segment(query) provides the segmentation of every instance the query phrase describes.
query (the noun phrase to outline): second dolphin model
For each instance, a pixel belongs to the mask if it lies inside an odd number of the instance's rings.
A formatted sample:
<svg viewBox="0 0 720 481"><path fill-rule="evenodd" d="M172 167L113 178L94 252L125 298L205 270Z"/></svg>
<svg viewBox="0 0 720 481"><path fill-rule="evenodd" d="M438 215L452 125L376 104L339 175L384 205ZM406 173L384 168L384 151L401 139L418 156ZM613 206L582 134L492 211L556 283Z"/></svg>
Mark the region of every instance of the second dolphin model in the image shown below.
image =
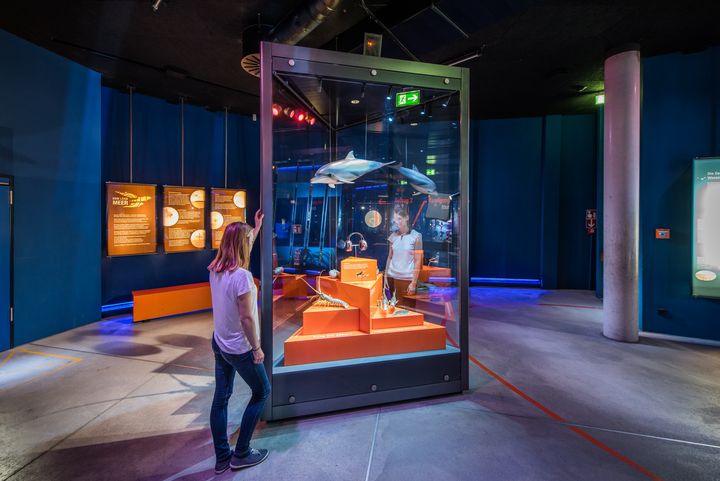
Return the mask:
<svg viewBox="0 0 720 481"><path fill-rule="evenodd" d="M432 194L436 193L436 184L429 178L420 172L414 164L412 170L401 166L398 164L394 164L389 166L398 171L417 192L424 194Z"/></svg>
<svg viewBox="0 0 720 481"><path fill-rule="evenodd" d="M344 159L328 163L319 168L311 179L310 183L323 183L334 189L337 184L351 184L357 179L371 172L391 164L368 160L355 158L353 151L350 151Z"/></svg>

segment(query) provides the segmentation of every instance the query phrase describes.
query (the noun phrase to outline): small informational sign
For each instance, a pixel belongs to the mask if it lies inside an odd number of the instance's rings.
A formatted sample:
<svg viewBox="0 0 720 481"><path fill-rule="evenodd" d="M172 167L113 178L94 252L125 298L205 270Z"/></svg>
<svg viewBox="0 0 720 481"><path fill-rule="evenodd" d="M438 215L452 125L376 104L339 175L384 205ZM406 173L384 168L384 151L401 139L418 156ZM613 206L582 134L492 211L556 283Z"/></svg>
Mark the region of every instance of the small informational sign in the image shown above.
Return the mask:
<svg viewBox="0 0 720 481"><path fill-rule="evenodd" d="M163 192L163 204L164 252L184 252L204 249L206 244L205 221L205 189L201 187L187 187L165 186Z"/></svg>
<svg viewBox="0 0 720 481"><path fill-rule="evenodd" d="M658 239L663 240L667 240L671 238L671 233L670 229L666 228L657 228L655 232L655 238Z"/></svg>
<svg viewBox="0 0 720 481"><path fill-rule="evenodd" d="M443 221L448 221L450 217L451 197L446 194L432 194L428 196L428 205L425 217L428 219L435 219Z"/></svg>
<svg viewBox="0 0 720 481"><path fill-rule="evenodd" d="M410 106L419 105L421 101L420 90L414 90L410 91L400 92L396 93L396 107L403 107Z"/></svg>
<svg viewBox="0 0 720 481"><path fill-rule="evenodd" d="M210 219L212 235L212 248L215 249L219 248L225 230L228 225L235 222L246 222L246 192L243 190L231 189L211 188L211 208Z"/></svg>
<svg viewBox="0 0 720 481"><path fill-rule="evenodd" d="M585 218L586 224L585 224L588 235L592 235L596 234L597 230L597 214L596 209L586 209L586 216Z"/></svg>
<svg viewBox="0 0 720 481"><path fill-rule="evenodd" d="M107 250L108 256L119 256L157 253L157 248L156 189L156 185L107 182L106 187L107 211Z"/></svg>
<svg viewBox="0 0 720 481"><path fill-rule="evenodd" d="M692 290L693 296L720 298L720 158L700 158L694 160L693 179L693 269Z"/></svg>

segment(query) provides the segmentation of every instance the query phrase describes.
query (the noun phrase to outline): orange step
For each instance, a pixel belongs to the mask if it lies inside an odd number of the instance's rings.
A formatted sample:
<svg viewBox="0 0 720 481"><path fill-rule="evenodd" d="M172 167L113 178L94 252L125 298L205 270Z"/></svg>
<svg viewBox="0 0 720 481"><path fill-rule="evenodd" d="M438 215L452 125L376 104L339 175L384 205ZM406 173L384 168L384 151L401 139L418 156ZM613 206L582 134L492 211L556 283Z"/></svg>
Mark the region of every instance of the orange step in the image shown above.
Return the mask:
<svg viewBox="0 0 720 481"><path fill-rule="evenodd" d="M419 326L383 329L367 333L359 331L352 331L340 333L320 334L304 334L302 327L284 342L286 366L385 355L445 349L446 339L445 327L426 322Z"/></svg>
<svg viewBox="0 0 720 481"><path fill-rule="evenodd" d="M313 334L332 333L348 331L356 331L360 330L359 314L359 309L355 307L347 309L341 307L323 306L312 305L303 312L303 332L306 334Z"/></svg>
<svg viewBox="0 0 720 481"><path fill-rule="evenodd" d="M372 328L372 314L376 308L377 302L382 292L382 274L377 274L374 280L348 283L329 277L318 277L317 284L322 292L330 296L347 302L350 306L357 307L360 311L360 331L366 332L370 332Z"/></svg>
<svg viewBox="0 0 720 481"><path fill-rule="evenodd" d="M372 325L373 329L372 330L416 326L422 326L424 322L424 315L410 310L396 308L395 314L384 313L378 308L373 315ZM406 313L400 314L396 313L399 311L407 311Z"/></svg>
<svg viewBox="0 0 720 481"><path fill-rule="evenodd" d="M209 282L199 283L161 288L132 291L133 299L133 321L135 322L208 309L212 309L212 300Z"/></svg>

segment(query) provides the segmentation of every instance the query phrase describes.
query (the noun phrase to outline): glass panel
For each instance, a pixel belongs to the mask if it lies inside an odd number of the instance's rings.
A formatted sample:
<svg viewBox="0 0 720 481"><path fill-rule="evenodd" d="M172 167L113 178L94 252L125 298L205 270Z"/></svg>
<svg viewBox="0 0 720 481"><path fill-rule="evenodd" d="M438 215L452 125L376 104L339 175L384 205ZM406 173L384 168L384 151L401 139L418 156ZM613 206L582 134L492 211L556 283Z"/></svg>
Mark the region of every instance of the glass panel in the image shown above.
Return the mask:
<svg viewBox="0 0 720 481"><path fill-rule="evenodd" d="M382 356L413 355L454 349L459 333L459 311L457 285L459 250L457 233L460 181L459 95L455 91L415 88L411 85L386 85L295 75L277 75L273 81L273 134L275 219L274 234L273 318L276 371L288 366L314 368L324 362L347 363L376 360Z"/></svg>

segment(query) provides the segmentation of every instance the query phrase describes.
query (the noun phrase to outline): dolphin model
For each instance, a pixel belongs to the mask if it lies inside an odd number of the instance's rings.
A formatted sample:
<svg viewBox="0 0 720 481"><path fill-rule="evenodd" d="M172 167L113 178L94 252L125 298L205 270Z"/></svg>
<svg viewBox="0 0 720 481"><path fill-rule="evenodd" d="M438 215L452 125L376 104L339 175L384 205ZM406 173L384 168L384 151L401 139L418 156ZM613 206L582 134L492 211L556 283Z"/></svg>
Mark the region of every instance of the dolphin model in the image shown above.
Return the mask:
<svg viewBox="0 0 720 481"><path fill-rule="evenodd" d="M436 193L436 184L428 177L418 171L417 167L413 164L413 169L410 169L400 166L400 164L389 165L390 167L398 171L417 192L424 194L432 194Z"/></svg>
<svg viewBox="0 0 720 481"><path fill-rule="evenodd" d="M353 151L350 151L344 159L328 163L319 168L311 179L310 183L319 183L328 184L329 187L334 188L338 184L352 184L357 179L369 173L392 163L393 162L385 163L363 159L356 159Z"/></svg>

